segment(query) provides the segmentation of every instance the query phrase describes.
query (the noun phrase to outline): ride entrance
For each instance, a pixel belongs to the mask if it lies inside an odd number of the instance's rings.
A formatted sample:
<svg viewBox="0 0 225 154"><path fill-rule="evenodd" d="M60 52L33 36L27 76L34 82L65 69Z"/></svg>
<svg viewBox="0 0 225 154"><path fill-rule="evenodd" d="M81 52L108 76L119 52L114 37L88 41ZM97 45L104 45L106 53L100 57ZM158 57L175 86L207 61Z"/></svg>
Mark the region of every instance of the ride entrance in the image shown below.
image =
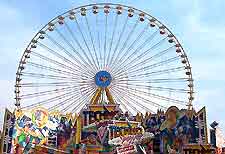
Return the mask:
<svg viewBox="0 0 225 154"><path fill-rule="evenodd" d="M190 147L207 144L207 137L205 108L197 112L192 108L193 94L193 82L191 68L187 55L179 42L169 29L154 17L140 10L131 7L118 4L92 4L72 9L65 13L54 18L37 33L26 48L20 61L16 76L15 92L16 96L16 109L12 119L13 123L11 152L16 153L85 153L90 154L109 153L113 154L142 153L181 153L186 147Z"/></svg>

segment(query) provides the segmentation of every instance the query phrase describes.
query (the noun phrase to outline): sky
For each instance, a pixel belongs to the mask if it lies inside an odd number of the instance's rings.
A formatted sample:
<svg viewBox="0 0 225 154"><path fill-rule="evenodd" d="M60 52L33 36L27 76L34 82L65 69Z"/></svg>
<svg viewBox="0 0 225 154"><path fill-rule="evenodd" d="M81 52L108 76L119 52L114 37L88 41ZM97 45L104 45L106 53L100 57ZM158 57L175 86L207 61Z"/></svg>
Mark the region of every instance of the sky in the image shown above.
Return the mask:
<svg viewBox="0 0 225 154"><path fill-rule="evenodd" d="M119 3L134 7L144 11L150 14L159 20L169 28L175 35L181 43L185 50L191 63L195 87L195 99L193 103L195 110L201 109L204 105L206 107L209 124L216 120L222 129L225 129L225 51L224 47L225 39L225 21L224 16L225 4L225 0L139 0L112 0L108 1L96 0L27 0L0 0L0 12L1 16L0 21L0 67L1 71L0 76L0 123L2 123L4 110L6 108L13 109L15 101L14 98L14 92L15 76L19 61L22 55L24 50L34 35L50 20L54 17L72 8L91 3L104 2Z"/></svg>

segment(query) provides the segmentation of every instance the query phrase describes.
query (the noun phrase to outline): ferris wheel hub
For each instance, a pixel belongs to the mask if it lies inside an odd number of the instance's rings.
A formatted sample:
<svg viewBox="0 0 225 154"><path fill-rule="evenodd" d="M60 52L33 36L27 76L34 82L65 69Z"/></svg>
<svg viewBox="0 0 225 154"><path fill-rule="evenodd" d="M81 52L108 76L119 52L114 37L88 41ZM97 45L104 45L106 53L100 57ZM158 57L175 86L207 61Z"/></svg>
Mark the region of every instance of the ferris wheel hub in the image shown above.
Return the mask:
<svg viewBox="0 0 225 154"><path fill-rule="evenodd" d="M95 83L98 87L103 88L105 88L109 86L111 82L112 78L110 73L106 71L102 70L104 71L100 71L96 73L95 78Z"/></svg>

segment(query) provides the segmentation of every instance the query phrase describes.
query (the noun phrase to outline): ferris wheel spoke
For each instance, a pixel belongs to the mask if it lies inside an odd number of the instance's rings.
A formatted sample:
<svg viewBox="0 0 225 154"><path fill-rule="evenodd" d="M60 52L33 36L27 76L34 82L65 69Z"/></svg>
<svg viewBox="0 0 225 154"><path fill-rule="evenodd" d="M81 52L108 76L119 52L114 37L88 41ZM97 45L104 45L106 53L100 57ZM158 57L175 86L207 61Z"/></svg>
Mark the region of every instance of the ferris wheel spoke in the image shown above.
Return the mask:
<svg viewBox="0 0 225 154"><path fill-rule="evenodd" d="M138 72L138 71L151 69L154 68L155 68L166 65L179 59L179 56L175 56L175 57L170 58L163 61L161 61L157 63L152 64L148 66L142 67L144 68L137 67L137 65L135 65L130 68L131 72L128 73L131 73ZM136 68L138 69L135 69Z"/></svg>
<svg viewBox="0 0 225 154"><path fill-rule="evenodd" d="M84 51L84 54L86 57L89 63L88 64L85 60L74 47L65 37L58 29L55 29L56 31L59 35L64 41L72 50L75 54L76 52L77 57L78 55L79 57L82 61L82 62L76 59L76 57L75 57L67 50L61 45L58 43L52 38L51 37L52 42L53 40L55 44L69 56L75 60L75 61L79 61L79 62L84 68L88 68L86 67L89 66L91 68L93 68L91 69L87 69L94 74L95 73L91 70L94 69L92 66L92 63L91 63L89 58L88 57ZM82 63L85 63L87 66L86 66Z"/></svg>
<svg viewBox="0 0 225 154"><path fill-rule="evenodd" d="M135 63L136 67L138 65L145 64L147 61L153 60L162 56L170 51L172 51L170 50L174 48L174 46L172 46L168 47L168 48L163 50L156 54L152 56L147 58L148 59L145 59L137 64L137 65Z"/></svg>
<svg viewBox="0 0 225 154"><path fill-rule="evenodd" d="M139 19L138 18L135 24L134 24L132 28L129 32L123 44L121 49L119 50L117 55L114 61L113 63L112 61L112 67L111 65L112 69L113 70L116 64L120 62L118 60L126 47L128 42L132 36L136 28L139 23Z"/></svg>
<svg viewBox="0 0 225 154"><path fill-rule="evenodd" d="M89 47L87 42L82 31L80 26L79 23L75 17L75 22L82 37L86 47L88 50L87 51L89 52L89 56L90 55L93 62L93 64L85 52L83 52L89 63L90 64L95 67L95 71L99 70L98 69L98 68L95 62Z"/></svg>
<svg viewBox="0 0 225 154"><path fill-rule="evenodd" d="M85 102L87 98L86 96L86 99L84 99L77 105L72 109L71 113L74 113L81 110L78 109L81 108L86 105L86 102Z"/></svg>
<svg viewBox="0 0 225 154"><path fill-rule="evenodd" d="M68 86L70 87L60 88L55 89L44 91L38 92L26 94L20 96L21 99L27 99L39 96L42 96L54 94L57 92L68 91L72 89L75 90L75 89L77 86ZM76 90L80 90L78 89L76 89Z"/></svg>
<svg viewBox="0 0 225 154"><path fill-rule="evenodd" d="M133 56L140 52L153 38L158 34L158 30L157 30L151 34L144 42L140 45L132 52L131 53L128 57L127 55L127 58L124 59L122 63L121 61L121 64L124 64L124 62L129 62L129 64L132 63L128 60L132 59L132 55Z"/></svg>
<svg viewBox="0 0 225 154"><path fill-rule="evenodd" d="M82 65L82 63L74 57L75 56L71 53L64 47L49 35L47 34L46 33L46 37L55 45L69 57L71 58L77 63ZM45 48L57 57L72 64L76 66L76 64L72 62L65 57L59 54L53 50L52 50L49 48L45 46L44 45L43 43L42 46L43 47ZM56 31L62 38L66 43L67 45L67 43L68 39L67 41L61 33L60 33L58 29L56 29ZM79 69L80 68L81 70L81 67L77 65ZM72 44L68 43L71 44L68 46L72 47L70 45ZM40 42L39 43L40 45Z"/></svg>
<svg viewBox="0 0 225 154"><path fill-rule="evenodd" d="M151 83L149 84L154 83L172 83L183 82L187 82L189 78L160 78L158 79L150 79L150 80L148 79L140 81L141 80L132 79L124 80L120 80L117 82L114 83L116 84L122 82L127 82L135 84L138 83L146 83L144 84Z"/></svg>
<svg viewBox="0 0 225 154"><path fill-rule="evenodd" d="M146 56L146 54L149 54L149 52L155 50L158 45L165 41L166 37L164 38L157 43L155 44L147 50L143 52L144 54L142 55L142 54L138 56L131 61L125 65L121 64L119 68L118 69L122 68L120 67L123 66L123 67L129 69L129 67L142 65L146 63L148 61L153 59L154 58L159 57L159 55L162 55L166 53L171 49L175 46L174 45L162 51L161 51L158 53L148 58L141 61L140 60L142 56ZM128 68L127 67L128 65Z"/></svg>
<svg viewBox="0 0 225 154"><path fill-rule="evenodd" d="M78 95L74 93L69 96L72 96L65 99L60 99L60 102L56 104L55 104L47 109L49 110L47 111L51 111L49 112L56 110L66 104L70 102L76 98L78 97Z"/></svg>
<svg viewBox="0 0 225 154"><path fill-rule="evenodd" d="M72 96L70 95L75 92L73 91L75 90L71 90L71 91L61 94L63 95L59 95L49 98L48 98L44 100L42 100L36 103L22 107L22 109L28 108L26 109L31 108L32 108L46 104L52 103L53 102L59 100L68 96Z"/></svg>
<svg viewBox="0 0 225 154"><path fill-rule="evenodd" d="M119 35L119 37L117 41L116 45L113 51L113 53L111 57L109 63L109 65L110 67L113 61L117 50L121 41L122 36L126 28L129 17L127 15L127 17L123 25L122 30Z"/></svg>
<svg viewBox="0 0 225 154"><path fill-rule="evenodd" d="M44 82L40 83L22 83L14 85L17 87L24 88L44 87L50 87L54 86L61 87L65 87L73 85L76 85L77 87L81 87L81 88L85 86L92 86L93 82L92 84L92 80L90 83L81 81L82 82L78 82L75 81L71 82L50 82L42 83Z"/></svg>
<svg viewBox="0 0 225 154"><path fill-rule="evenodd" d="M174 103L182 105L186 105L187 103L187 102L180 100L175 99L167 97L152 93L148 92L140 91L142 90L137 90L130 88L131 89L134 91L141 93L145 93L146 95L150 95L150 96L155 98L158 99L166 101L170 101Z"/></svg>
<svg viewBox="0 0 225 154"><path fill-rule="evenodd" d="M132 104L122 97L120 97L122 96L117 93L121 93L121 92L115 89L112 90L115 92L116 92L115 97L116 97L120 100L122 101L119 103L124 103L125 105L126 107L126 105L130 107L131 107L131 108L133 111L139 113L137 112L142 112L140 111L134 106L132 105L134 104ZM128 109L128 111L129 111L129 110Z"/></svg>
<svg viewBox="0 0 225 154"><path fill-rule="evenodd" d="M168 107L169 105L168 102L166 106L164 106L160 105L161 101L160 103L156 103L155 101L151 101L149 100L151 99L147 99L141 95L143 94L141 93L137 92L139 93L134 93L135 95L143 101L143 103L149 104L149 101L151 104L155 104L152 106L159 107L161 109L166 110ZM176 104L183 105L187 105L185 104L176 102ZM170 100L165 100L168 101L172 101ZM173 103L175 103L174 101Z"/></svg>
<svg viewBox="0 0 225 154"><path fill-rule="evenodd" d="M60 69L56 69L52 67L47 66L38 64L36 63L31 62L27 62L27 65L29 65L36 68L47 70L58 74L72 76L76 76L81 77L81 75L80 74L76 74L72 72L65 71ZM82 77L89 78L89 77L83 74Z"/></svg>
<svg viewBox="0 0 225 154"><path fill-rule="evenodd" d="M123 54L122 56L121 54L119 61L118 59L117 64L116 62L113 68L112 66L112 71L115 67L115 69L119 67L120 64L124 64L122 63L122 59L126 59L125 58L130 51L134 46L143 36L145 32L149 27L148 23L143 29L137 36L133 42L132 42ZM131 38L131 36L129 36L128 35L127 40ZM125 49L125 48L126 47L122 48ZM122 55L122 50L121 53Z"/></svg>
<svg viewBox="0 0 225 154"><path fill-rule="evenodd" d="M131 97L133 96L131 95L135 96L143 102L147 103L148 105L149 103L156 107L163 109L165 109L167 108L161 105L159 104L161 103L157 103L145 98L145 97L139 95L137 95L141 93L139 93L131 91L129 90L131 89L126 89L127 91L128 92L124 95L127 95ZM144 95L145 96L143 93L141 94Z"/></svg>
<svg viewBox="0 0 225 154"><path fill-rule="evenodd" d="M85 15L86 26L87 24L89 34L91 39L92 46L94 51L95 59L97 61L98 69L100 69L100 65L96 50L96 48L94 44L94 41L93 36L91 32L89 23L87 18Z"/></svg>
<svg viewBox="0 0 225 154"><path fill-rule="evenodd" d="M81 99L81 103L80 101L77 106L76 106L72 109L72 113L74 113L77 109L78 111L79 107L83 106L87 103L84 102L87 101L88 98L91 98L89 97L95 93L95 89L94 91L91 91L88 95L84 96L82 100Z"/></svg>
<svg viewBox="0 0 225 154"><path fill-rule="evenodd" d="M76 70L73 68L69 66L57 61L52 59L40 54L33 51L32 54L33 55L41 59L46 61L47 62L54 64L62 68L75 72Z"/></svg>
<svg viewBox="0 0 225 154"><path fill-rule="evenodd" d="M88 73L84 68L80 68L82 67L78 65L72 62L72 61L65 57L59 54L55 51L51 49L45 45L39 42L38 43L39 45L44 48L51 53L60 59L70 64L74 69L74 71L80 72L84 74L90 75L89 71ZM79 61L75 61L79 64L81 63Z"/></svg>
<svg viewBox="0 0 225 154"><path fill-rule="evenodd" d="M152 86L138 84L126 83L117 83L117 86L121 86L126 85L130 87L137 88L137 87L143 89L149 90L149 89L157 91L166 91L173 92L184 93L188 93L189 90L185 89L167 88L169 87L160 87L156 86L158 87Z"/></svg>
<svg viewBox="0 0 225 154"><path fill-rule="evenodd" d="M134 65L129 68L129 72L127 73L131 74L136 73L140 71L152 69L154 68L154 69L158 67L163 66L170 63L175 61L179 59L179 56L175 56L175 57L170 58L163 61L158 62L150 65L149 66L139 67L136 65ZM119 72L118 72L115 76L120 74L124 72L121 71Z"/></svg>
<svg viewBox="0 0 225 154"><path fill-rule="evenodd" d="M44 82L40 83L35 83L31 82L33 83L21 83L16 85L16 87L30 88L33 87L46 87L51 86L49 87L54 86L63 86L61 87L66 86L70 86L76 83L77 82L52 82L42 83Z"/></svg>
<svg viewBox="0 0 225 154"><path fill-rule="evenodd" d="M102 60L101 47L100 35L99 28L100 27L99 24L98 18L98 14L96 14L96 23L95 27L96 25L97 37L98 47L100 60ZM100 67L101 69L101 66Z"/></svg>
<svg viewBox="0 0 225 154"><path fill-rule="evenodd" d="M185 89L170 88L166 87L152 86L141 85L135 84L129 84L129 86L133 86L137 87L145 89L144 88L144 86L146 90L147 89L151 88L151 90L160 91L176 92L181 93L188 93L189 90Z"/></svg>
<svg viewBox="0 0 225 154"><path fill-rule="evenodd" d="M157 94L152 93L137 89L133 88L129 88L129 90L134 92L135 93L145 94L146 96L150 96L157 99L161 100L174 102L174 103L182 105L186 105L188 103L182 100L175 99L168 97ZM122 89L124 89L123 87Z"/></svg>
<svg viewBox="0 0 225 154"><path fill-rule="evenodd" d="M95 85L93 81L91 80L89 81L83 81L79 82L81 87L86 86L94 86Z"/></svg>
<svg viewBox="0 0 225 154"><path fill-rule="evenodd" d="M53 106L50 107L49 106L48 111L52 112L51 111L57 110L57 108L59 108L66 104L70 102L79 96L79 94L74 93L70 95L72 95L72 96L63 100L59 100L62 102L53 105Z"/></svg>
<svg viewBox="0 0 225 154"><path fill-rule="evenodd" d="M113 97L114 95L115 102L118 104L122 105L126 112L127 110L131 116L132 114L128 108L127 109L128 104L124 103L118 96L120 95L116 94L115 90L114 92L113 89L111 90Z"/></svg>
<svg viewBox="0 0 225 154"><path fill-rule="evenodd" d="M34 78L40 78L51 79L62 80L77 81L79 81L77 80L81 78L77 77L79 78L75 77L71 76L73 77L62 76L52 75L46 74L32 73L28 72L24 72L20 74L22 75L21 76L29 77Z"/></svg>
<svg viewBox="0 0 225 154"><path fill-rule="evenodd" d="M140 76L138 77L149 76L154 76L161 75L169 73L173 73L185 70L185 67L183 66L180 67L172 68L156 71L148 72L144 73L136 74L129 76L130 78Z"/></svg>
<svg viewBox="0 0 225 154"><path fill-rule="evenodd" d="M72 106L76 104L80 105L82 103L77 102L81 99L79 97L78 100L76 100L71 103L61 110L61 112L64 112L70 109L71 109ZM93 89L90 89L90 93L91 93L95 91L94 87Z"/></svg>
<svg viewBox="0 0 225 154"><path fill-rule="evenodd" d="M51 103L62 100L69 97L69 96L73 95L74 97L80 97L80 92L79 91L75 91L74 93L74 89L73 91L71 91L67 93L61 94L63 95L58 95L58 96L47 99L48 100L41 101L37 103L30 105L30 107L31 107L35 106L33 105L38 106ZM86 88L84 92L86 92L86 94L89 90L89 88ZM64 100L63 102L65 103ZM75 95L76 93L76 96Z"/></svg>
<svg viewBox="0 0 225 154"><path fill-rule="evenodd" d="M114 97L115 97L117 101L118 99L119 104L121 104L125 110L126 112L127 110L129 114L132 115L132 111L131 113L130 109L127 108L127 106L131 107L131 109L135 112L140 112L140 111L136 109L133 105L129 103L125 100L123 101L121 97L119 97L119 95L114 93Z"/></svg>
<svg viewBox="0 0 225 154"><path fill-rule="evenodd" d="M118 15L117 13L116 17L113 28L113 30L110 43L109 48L108 54L107 57L107 68L109 66L109 62L111 53L112 47L113 42L116 30L118 21Z"/></svg>
<svg viewBox="0 0 225 154"><path fill-rule="evenodd" d="M105 69L106 63L106 56L107 44L106 46L107 38L107 30L108 20L108 16L109 15L105 14L105 31L104 44L104 53L103 51L104 59L104 65L103 65Z"/></svg>
<svg viewBox="0 0 225 154"><path fill-rule="evenodd" d="M132 96L128 94L125 94L124 96L125 100L126 98L131 100L131 102L137 106L138 106L142 109L143 109L148 112L155 113L153 110L145 106L139 102L137 101L139 100L132 99ZM135 97L135 96L134 95L134 97ZM142 110L142 112L143 112L143 111Z"/></svg>
<svg viewBox="0 0 225 154"><path fill-rule="evenodd" d="M133 59L131 58L133 60L128 60L128 63L125 62L127 61L123 61L127 64L126 65L122 64L125 68L130 65L133 66L130 64L135 64L142 58L140 57L144 57L150 53L152 52L150 51L152 51L158 47L159 45L165 41L167 37L162 38L160 41L159 41L153 45L148 49L143 52L142 53L140 49L139 52L141 54L137 55L137 57ZM137 63L140 64L141 64L141 62Z"/></svg>
<svg viewBox="0 0 225 154"><path fill-rule="evenodd" d="M131 104L135 104L137 106L142 107L140 108L147 110L145 111L149 111L155 113L155 112L150 109L149 108L144 106L136 100L132 99L133 96L128 95L130 94L124 93L123 98L122 96L123 100L124 100L130 105ZM123 92L119 90L118 90L119 93ZM134 105L133 107L136 109L136 108ZM143 111L138 111L141 112ZM128 101L129 100L131 101Z"/></svg>
<svg viewBox="0 0 225 154"><path fill-rule="evenodd" d="M148 77L157 76L170 73L176 73L182 71L186 70L185 69L185 67L183 66L180 67L172 68L156 71L148 72L142 73L144 72L136 73L132 73L130 74L129 79L139 77ZM122 76L125 74L122 74L115 76L116 81L117 80L122 80L124 79L129 80L127 79L128 77L126 76ZM189 79L188 77L187 79Z"/></svg>
<svg viewBox="0 0 225 154"><path fill-rule="evenodd" d="M58 58L59 58L67 62L72 65L72 66L76 68L76 71L80 69L80 66L79 66L71 61L65 57L61 55L47 46L40 42L36 43L43 48L44 49L45 49Z"/></svg>
<svg viewBox="0 0 225 154"><path fill-rule="evenodd" d="M72 38L76 43L82 52L85 56L86 59L87 57L85 50L81 45L76 37L76 36L67 23L65 23L65 25L66 29L67 29L72 37ZM77 55L83 62L85 64L91 68L92 68L91 66L90 59L88 62L83 58L84 57L80 55L80 53L75 50L73 46L72 45L73 49L73 50Z"/></svg>

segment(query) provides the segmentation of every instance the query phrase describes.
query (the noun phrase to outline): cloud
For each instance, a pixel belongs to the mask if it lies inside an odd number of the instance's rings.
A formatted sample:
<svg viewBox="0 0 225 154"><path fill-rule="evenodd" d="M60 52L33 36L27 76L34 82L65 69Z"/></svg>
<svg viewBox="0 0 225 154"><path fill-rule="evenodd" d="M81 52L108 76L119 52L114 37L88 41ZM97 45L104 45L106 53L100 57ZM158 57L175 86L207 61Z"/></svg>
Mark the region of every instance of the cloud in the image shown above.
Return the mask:
<svg viewBox="0 0 225 154"><path fill-rule="evenodd" d="M13 94L14 88L14 81L8 80L0 80L0 92L1 90L0 95L0 109L2 109L2 107L12 107L12 104L14 104L14 92Z"/></svg>
<svg viewBox="0 0 225 154"><path fill-rule="evenodd" d="M2 119L3 118L4 108L8 108L12 110L14 107L14 87L16 70L21 56L23 51L28 43L29 39L31 39L33 34L32 30L29 30L24 23L25 23L24 15L22 12L15 8L11 6L0 3L0 14L4 14L1 19L0 22L1 26L0 33L0 41L1 45L0 52L0 58L1 56L0 65L1 72L0 79L0 114L0 119Z"/></svg>
<svg viewBox="0 0 225 154"><path fill-rule="evenodd" d="M180 19L180 27L182 35L183 41L188 52L189 57L193 70L193 75L195 82L195 89L196 93L195 95L194 106L197 110L205 106L206 106L208 118L208 125L215 120L219 122L221 127L225 128L224 114L225 100L225 63L224 59L225 55L225 50L223 47L225 40L225 27L223 26L225 23L217 22L209 19L214 16L214 12L211 8L210 4L205 5L205 1L192 1L186 5L186 10L190 10ZM178 9L180 5L184 9L185 6L181 2L175 4ZM217 3L212 5L216 9L215 5L219 5L221 3ZM224 18L221 14L216 18ZM217 7L221 10L221 6ZM178 2L178 0L175 1Z"/></svg>
<svg viewBox="0 0 225 154"><path fill-rule="evenodd" d="M225 28L222 24L218 24L214 22L212 24L209 20L208 22L201 19L206 17L212 13L212 11L209 11L208 14L204 13L203 12L202 4L196 2L193 8L183 19L184 35L184 37L186 37L191 41L189 42L193 43L193 40L198 41L192 45L203 47L201 51L197 51L195 52L205 53L203 56L207 56L205 50L206 52L206 50L213 53L215 55L222 53L225 57L225 53L221 46L225 40Z"/></svg>
<svg viewBox="0 0 225 154"><path fill-rule="evenodd" d="M16 8L9 5L4 5L0 3L0 13L5 15L1 18L0 22L1 26L0 33L0 41L1 45L0 52L0 57L2 57L0 61L0 68L2 71L2 73L0 77L0 80L13 80L15 77L16 70L21 56L23 52L30 40L34 34L32 28L28 28L30 24L29 23L25 18L24 12L22 12Z"/></svg>

